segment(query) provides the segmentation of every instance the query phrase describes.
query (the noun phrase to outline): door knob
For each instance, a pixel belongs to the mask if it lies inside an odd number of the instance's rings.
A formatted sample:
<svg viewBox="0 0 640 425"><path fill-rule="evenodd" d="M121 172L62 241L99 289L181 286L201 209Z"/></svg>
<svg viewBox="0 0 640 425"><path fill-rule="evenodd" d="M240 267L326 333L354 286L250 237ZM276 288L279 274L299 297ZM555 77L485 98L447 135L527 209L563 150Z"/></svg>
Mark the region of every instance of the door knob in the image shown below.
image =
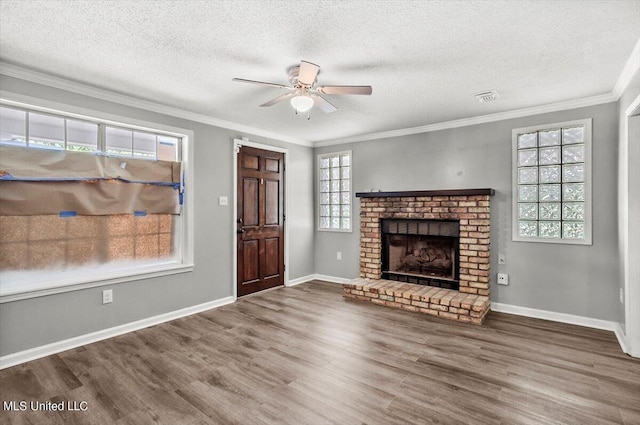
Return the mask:
<svg viewBox="0 0 640 425"><path fill-rule="evenodd" d="M243 228L239 228L237 231L237 233L241 234L246 232L245 231Z"/></svg>

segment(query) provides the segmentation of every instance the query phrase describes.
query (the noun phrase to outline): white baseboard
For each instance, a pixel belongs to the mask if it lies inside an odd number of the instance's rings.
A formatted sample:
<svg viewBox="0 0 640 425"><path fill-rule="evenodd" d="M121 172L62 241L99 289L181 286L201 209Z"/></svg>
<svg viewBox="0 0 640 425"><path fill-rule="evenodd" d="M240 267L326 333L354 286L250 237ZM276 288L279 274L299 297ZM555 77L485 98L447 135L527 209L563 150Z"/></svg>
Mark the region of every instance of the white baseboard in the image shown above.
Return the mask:
<svg viewBox="0 0 640 425"><path fill-rule="evenodd" d="M315 278L315 274L310 274L312 275L309 275L294 279L288 281L285 286L290 287L294 286L311 281Z"/></svg>
<svg viewBox="0 0 640 425"><path fill-rule="evenodd" d="M92 343L159 324L229 304L235 301L235 297L227 297L221 299L193 306L114 327L60 341L10 354L0 357L0 370L13 366Z"/></svg>
<svg viewBox="0 0 640 425"><path fill-rule="evenodd" d="M549 311L518 306L494 302L491 302L491 310L500 312L529 317L576 325L615 332L621 326L616 322L603 320L568 314Z"/></svg>
<svg viewBox="0 0 640 425"><path fill-rule="evenodd" d="M331 276L319 274L315 274L314 277L315 280L320 280L332 283L341 284L350 283L352 279Z"/></svg>
<svg viewBox="0 0 640 425"><path fill-rule="evenodd" d="M620 345L623 352L630 355L630 351L628 345L627 346L626 336L624 332L620 323L617 323L615 328L614 331L619 344Z"/></svg>
<svg viewBox="0 0 640 425"><path fill-rule="evenodd" d="M311 274L303 277L291 280L285 286L289 287L308 282L314 280L320 280L331 283L335 283L340 284L349 283L352 279L331 276L319 274Z"/></svg>

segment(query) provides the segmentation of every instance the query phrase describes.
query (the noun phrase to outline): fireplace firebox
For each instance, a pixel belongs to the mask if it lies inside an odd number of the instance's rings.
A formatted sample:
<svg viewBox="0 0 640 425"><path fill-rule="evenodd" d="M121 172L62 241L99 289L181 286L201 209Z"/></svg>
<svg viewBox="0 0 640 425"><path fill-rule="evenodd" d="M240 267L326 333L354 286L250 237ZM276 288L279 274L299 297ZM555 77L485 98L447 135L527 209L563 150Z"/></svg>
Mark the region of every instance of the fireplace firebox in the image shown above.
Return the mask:
<svg viewBox="0 0 640 425"><path fill-rule="evenodd" d="M460 225L459 220L397 219L382 219L381 227L382 233L382 278L384 279L439 287L449 289L459 290L459 243Z"/></svg>

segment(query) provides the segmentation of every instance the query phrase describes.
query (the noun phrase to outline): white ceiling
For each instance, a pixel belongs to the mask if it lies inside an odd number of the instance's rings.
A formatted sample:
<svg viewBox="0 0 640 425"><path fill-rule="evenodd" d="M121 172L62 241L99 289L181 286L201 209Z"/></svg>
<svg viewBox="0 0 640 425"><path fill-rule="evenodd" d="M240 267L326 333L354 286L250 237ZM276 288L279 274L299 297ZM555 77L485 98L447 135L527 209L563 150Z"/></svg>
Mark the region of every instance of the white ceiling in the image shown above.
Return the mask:
<svg viewBox="0 0 640 425"><path fill-rule="evenodd" d="M426 125L611 93L640 36L640 1L193 1L26 1L0 0L0 61L139 98L278 134L287 139L323 141ZM287 69L302 59L320 64L319 85L373 85L373 96L325 96L340 109L330 115L313 108L311 120L295 115L288 102L265 108L257 106L283 93L279 89L232 82L233 77L287 84ZM501 96L497 101L481 105L472 94L495 88Z"/></svg>

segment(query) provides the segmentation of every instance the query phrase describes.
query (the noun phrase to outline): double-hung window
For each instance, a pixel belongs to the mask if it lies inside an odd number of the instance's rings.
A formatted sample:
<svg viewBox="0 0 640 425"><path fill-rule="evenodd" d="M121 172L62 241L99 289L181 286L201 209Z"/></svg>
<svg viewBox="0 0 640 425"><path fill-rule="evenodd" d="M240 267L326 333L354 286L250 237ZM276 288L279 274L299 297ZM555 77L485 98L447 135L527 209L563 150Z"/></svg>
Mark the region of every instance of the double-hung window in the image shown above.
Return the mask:
<svg viewBox="0 0 640 425"><path fill-rule="evenodd" d="M346 151L335 153L318 155L319 214L319 230L336 231L351 231L352 215L351 183L352 175L352 155L351 151Z"/></svg>
<svg viewBox="0 0 640 425"><path fill-rule="evenodd" d="M513 241L520 241L578 244L591 244L591 119L580 120L518 129L513 129Z"/></svg>

